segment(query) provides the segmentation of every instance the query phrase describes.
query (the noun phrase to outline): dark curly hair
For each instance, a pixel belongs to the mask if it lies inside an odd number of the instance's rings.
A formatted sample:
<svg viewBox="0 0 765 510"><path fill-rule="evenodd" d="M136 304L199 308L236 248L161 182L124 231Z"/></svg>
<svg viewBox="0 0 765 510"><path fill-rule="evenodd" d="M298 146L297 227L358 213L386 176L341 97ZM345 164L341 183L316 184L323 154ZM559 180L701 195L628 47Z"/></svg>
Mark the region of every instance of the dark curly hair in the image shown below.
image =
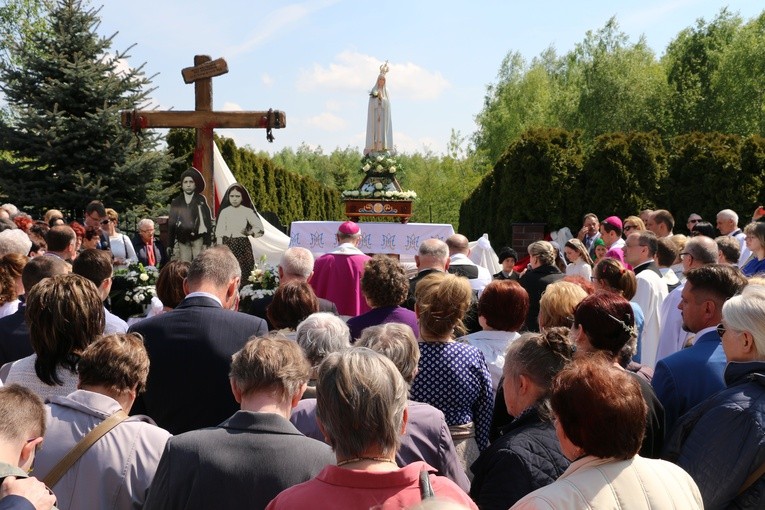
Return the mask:
<svg viewBox="0 0 765 510"><path fill-rule="evenodd" d="M398 306L407 298L409 287L409 281L403 268L395 259L384 255L376 255L365 264L365 271L361 281L362 291L371 306L377 307Z"/></svg>

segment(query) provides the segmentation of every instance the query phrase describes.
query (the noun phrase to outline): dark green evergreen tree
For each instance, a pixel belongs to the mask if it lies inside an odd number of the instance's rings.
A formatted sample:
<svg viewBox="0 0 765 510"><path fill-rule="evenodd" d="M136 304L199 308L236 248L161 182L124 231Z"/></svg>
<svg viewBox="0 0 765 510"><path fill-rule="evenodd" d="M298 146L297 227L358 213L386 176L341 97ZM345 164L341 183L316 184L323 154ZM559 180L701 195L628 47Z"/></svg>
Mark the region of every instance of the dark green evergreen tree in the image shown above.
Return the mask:
<svg viewBox="0 0 765 510"><path fill-rule="evenodd" d="M77 0L59 0L48 13L49 30L28 34L30 41L10 42L8 50L12 57L0 62L0 87L9 106L9 117L0 120L0 148L11 155L10 161L0 162L0 194L24 207L80 209L92 199L99 199L117 210L151 208L166 200L162 193L161 173L169 167L170 157L156 149L160 137L147 130L138 135L120 125L120 111L145 107L151 90L150 81L141 70L125 67L127 53L111 50L112 38L98 35L98 11Z"/></svg>

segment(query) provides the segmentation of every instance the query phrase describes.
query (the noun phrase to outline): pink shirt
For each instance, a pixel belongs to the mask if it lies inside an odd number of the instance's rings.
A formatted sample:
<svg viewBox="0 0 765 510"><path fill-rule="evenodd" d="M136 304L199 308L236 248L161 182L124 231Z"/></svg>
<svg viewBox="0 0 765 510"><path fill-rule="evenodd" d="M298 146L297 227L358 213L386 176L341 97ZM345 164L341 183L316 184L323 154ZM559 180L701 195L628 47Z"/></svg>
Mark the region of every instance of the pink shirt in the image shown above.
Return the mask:
<svg viewBox="0 0 765 510"><path fill-rule="evenodd" d="M340 315L351 316L357 316L370 310L361 291L361 279L363 275L365 262L371 258L351 246L343 244L336 252L326 254L315 261L313 274L310 283L318 297L334 302ZM347 250L348 253L336 253L346 246L350 246L353 250Z"/></svg>
<svg viewBox="0 0 765 510"><path fill-rule="evenodd" d="M346 510L363 509L398 510L410 507L421 502L419 483L419 473L423 468L434 474L436 470L424 462L415 462L395 471L379 473L346 469L329 464L316 478L283 491L267 506L266 510L309 508L313 510L333 510L339 508ZM435 496L440 499L450 500L476 510L477 506L455 483L444 477L430 474L429 477Z"/></svg>

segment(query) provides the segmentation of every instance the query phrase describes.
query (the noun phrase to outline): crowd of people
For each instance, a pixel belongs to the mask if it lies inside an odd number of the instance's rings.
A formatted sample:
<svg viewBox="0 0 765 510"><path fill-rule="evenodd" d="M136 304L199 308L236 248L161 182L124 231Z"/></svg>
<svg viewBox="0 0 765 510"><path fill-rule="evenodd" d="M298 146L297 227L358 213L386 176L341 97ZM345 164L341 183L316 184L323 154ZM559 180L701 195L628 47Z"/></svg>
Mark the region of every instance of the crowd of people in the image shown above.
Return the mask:
<svg viewBox="0 0 765 510"><path fill-rule="evenodd" d="M686 224L688 235L675 234L675 220L668 210L647 210L625 218L587 214L571 239L533 241L522 255L508 246L497 250L501 270L494 275L472 259L466 236L422 240L411 269L392 256L364 254L359 248L364 223L343 222L338 228L336 249L317 258L307 249L292 246L281 255L274 294L240 301L243 272L258 256L241 261L248 233L258 231L257 217L232 217L216 225L200 207L189 209L195 235L185 239L177 228L167 247L158 240L153 220L141 219L134 239L118 231L118 213L93 200L79 223L52 209L37 221L8 203L0 209L0 509L60 509L359 508L580 509L765 508L765 236L765 221L757 215L741 229L736 212L722 209L713 222L691 213ZM127 322L112 313L109 298L114 270L138 261L159 269L156 291L162 306ZM247 191L233 186L227 193L226 212L249 205ZM220 234L217 244L196 240ZM197 183L186 175L190 197ZM179 217L191 203L176 203Z"/></svg>

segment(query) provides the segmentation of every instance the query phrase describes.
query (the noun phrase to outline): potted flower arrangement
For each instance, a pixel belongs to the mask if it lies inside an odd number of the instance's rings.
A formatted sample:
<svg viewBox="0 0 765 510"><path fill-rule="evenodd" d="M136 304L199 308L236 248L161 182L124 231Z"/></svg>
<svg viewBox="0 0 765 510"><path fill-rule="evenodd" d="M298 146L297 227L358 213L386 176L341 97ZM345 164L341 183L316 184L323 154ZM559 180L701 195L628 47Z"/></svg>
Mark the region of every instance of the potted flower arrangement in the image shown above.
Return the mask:
<svg viewBox="0 0 765 510"><path fill-rule="evenodd" d="M112 311L124 319L131 316L144 313L150 304L152 299L156 294L156 285L159 272L154 266L145 266L140 263L132 263L127 268L114 270L112 291L110 295L112 306Z"/></svg>
<svg viewBox="0 0 765 510"><path fill-rule="evenodd" d="M277 268L267 263L267 258L263 254L255 264L253 269L247 278L246 283L239 291L240 301L240 308L244 309L248 302L254 299L260 299L266 296L274 294L279 284L279 277Z"/></svg>

